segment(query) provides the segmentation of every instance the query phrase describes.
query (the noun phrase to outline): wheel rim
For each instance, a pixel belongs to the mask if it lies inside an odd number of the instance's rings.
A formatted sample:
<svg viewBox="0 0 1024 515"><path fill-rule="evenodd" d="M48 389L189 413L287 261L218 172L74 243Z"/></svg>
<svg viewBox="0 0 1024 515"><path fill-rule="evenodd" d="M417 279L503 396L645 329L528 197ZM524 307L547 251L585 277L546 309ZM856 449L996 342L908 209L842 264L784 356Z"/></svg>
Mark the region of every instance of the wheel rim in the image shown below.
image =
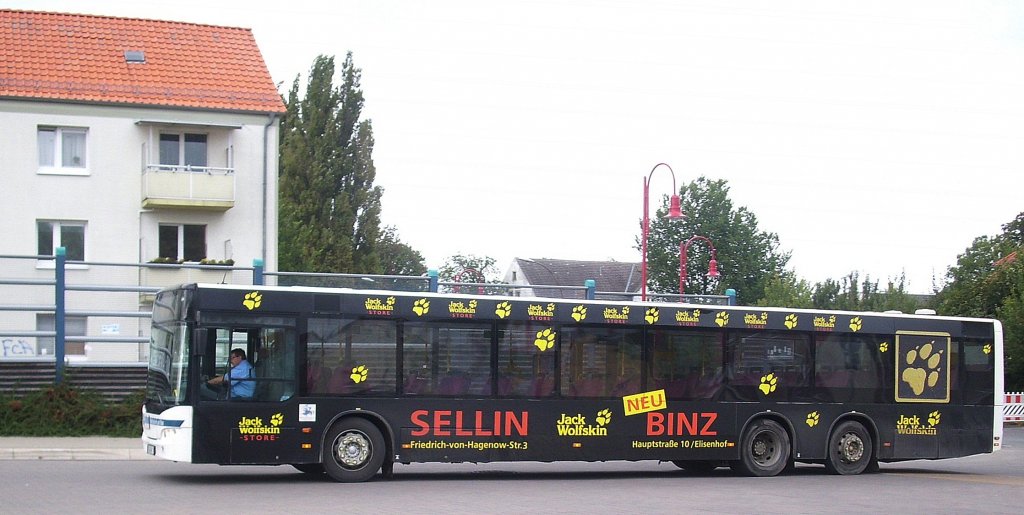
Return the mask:
<svg viewBox="0 0 1024 515"><path fill-rule="evenodd" d="M775 462L778 456L778 441L773 433L765 431L758 434L753 440L751 446L751 455L756 462L762 465L769 465Z"/></svg>
<svg viewBox="0 0 1024 515"><path fill-rule="evenodd" d="M864 456L864 441L856 434L851 432L843 435L839 440L838 451L841 460L846 463L854 463L859 461Z"/></svg>
<svg viewBox="0 0 1024 515"><path fill-rule="evenodd" d="M357 431L348 431L343 433L337 438L333 447L333 453L337 462L346 469L359 469L367 463L372 452L372 445L369 439L364 433Z"/></svg>

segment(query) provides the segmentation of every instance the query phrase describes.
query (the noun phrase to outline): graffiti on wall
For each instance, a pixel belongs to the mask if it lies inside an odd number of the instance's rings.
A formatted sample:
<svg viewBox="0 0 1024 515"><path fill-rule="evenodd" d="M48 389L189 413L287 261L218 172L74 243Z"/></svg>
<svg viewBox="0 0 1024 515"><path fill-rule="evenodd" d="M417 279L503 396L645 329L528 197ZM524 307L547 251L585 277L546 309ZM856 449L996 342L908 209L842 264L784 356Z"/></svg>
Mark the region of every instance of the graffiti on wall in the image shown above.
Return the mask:
<svg viewBox="0 0 1024 515"><path fill-rule="evenodd" d="M36 351L35 342L26 339L16 338L0 338L0 357L30 357L36 355Z"/></svg>

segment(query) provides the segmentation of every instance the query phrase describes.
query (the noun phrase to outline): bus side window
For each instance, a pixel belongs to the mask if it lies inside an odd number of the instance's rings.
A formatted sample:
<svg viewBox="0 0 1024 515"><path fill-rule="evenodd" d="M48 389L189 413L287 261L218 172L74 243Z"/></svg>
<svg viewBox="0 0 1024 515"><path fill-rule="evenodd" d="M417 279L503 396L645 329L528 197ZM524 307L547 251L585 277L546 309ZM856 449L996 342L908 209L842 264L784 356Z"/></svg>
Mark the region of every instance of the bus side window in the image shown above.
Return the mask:
<svg viewBox="0 0 1024 515"><path fill-rule="evenodd" d="M497 395L502 396L527 397L547 397L554 394L555 355L558 332L548 324L542 324L534 322L516 322L507 324L499 333L498 346ZM551 334L555 336L549 341Z"/></svg>

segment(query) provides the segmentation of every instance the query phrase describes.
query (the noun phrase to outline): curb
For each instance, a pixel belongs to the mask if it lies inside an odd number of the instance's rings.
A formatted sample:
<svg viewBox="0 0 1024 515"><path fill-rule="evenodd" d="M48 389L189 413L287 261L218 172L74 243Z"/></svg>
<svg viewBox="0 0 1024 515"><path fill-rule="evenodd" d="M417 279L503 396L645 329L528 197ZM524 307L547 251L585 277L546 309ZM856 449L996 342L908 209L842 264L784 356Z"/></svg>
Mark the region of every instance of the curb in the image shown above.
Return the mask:
<svg viewBox="0 0 1024 515"><path fill-rule="evenodd" d="M43 448L21 448L9 449L0 449L0 460L30 460L69 461L121 461L152 460L156 458L147 454L141 449L65 449Z"/></svg>

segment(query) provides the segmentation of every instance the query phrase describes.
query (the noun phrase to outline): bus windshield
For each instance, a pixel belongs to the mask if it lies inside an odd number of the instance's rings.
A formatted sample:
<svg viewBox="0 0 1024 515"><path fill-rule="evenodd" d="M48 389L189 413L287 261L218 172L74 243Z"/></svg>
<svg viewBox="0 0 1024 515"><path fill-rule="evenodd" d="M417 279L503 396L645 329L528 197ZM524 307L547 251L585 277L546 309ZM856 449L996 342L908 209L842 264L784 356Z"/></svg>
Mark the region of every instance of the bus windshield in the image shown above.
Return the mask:
<svg viewBox="0 0 1024 515"><path fill-rule="evenodd" d="M146 399L167 406L182 405L187 397L187 382L189 374L189 359L188 330L186 322L176 320L179 310L172 308L179 304L179 297L172 292L162 292L154 303L153 322L150 345Z"/></svg>

